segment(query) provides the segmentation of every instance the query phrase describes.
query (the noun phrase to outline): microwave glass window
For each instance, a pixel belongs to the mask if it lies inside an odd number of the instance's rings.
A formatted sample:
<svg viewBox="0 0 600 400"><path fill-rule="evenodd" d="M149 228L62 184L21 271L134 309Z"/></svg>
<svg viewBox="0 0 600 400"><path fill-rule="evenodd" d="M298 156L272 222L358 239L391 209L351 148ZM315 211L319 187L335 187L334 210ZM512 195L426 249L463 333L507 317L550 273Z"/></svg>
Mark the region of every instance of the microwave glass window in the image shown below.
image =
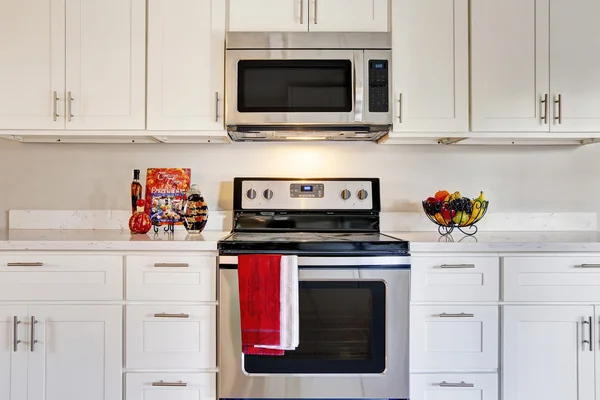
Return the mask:
<svg viewBox="0 0 600 400"><path fill-rule="evenodd" d="M386 291L385 284L380 281L333 281L329 282L301 281L299 289L300 337L299 347L292 351L286 351L284 356L273 357L244 355L244 370L250 373L382 373L385 369L385 295Z"/></svg>
<svg viewBox="0 0 600 400"><path fill-rule="evenodd" d="M353 85L352 78L352 62L348 60L240 60L238 64L238 111L247 113L282 112L352 112Z"/></svg>

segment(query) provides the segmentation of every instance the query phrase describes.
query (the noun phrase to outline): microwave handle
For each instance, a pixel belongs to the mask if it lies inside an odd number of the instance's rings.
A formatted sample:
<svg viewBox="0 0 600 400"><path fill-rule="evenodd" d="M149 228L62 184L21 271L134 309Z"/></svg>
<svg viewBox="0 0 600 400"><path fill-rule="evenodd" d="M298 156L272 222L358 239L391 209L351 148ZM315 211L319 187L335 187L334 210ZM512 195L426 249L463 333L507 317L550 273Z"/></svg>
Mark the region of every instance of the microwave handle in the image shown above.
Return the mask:
<svg viewBox="0 0 600 400"><path fill-rule="evenodd" d="M364 93L364 81L365 77L364 56L364 51L354 51L353 62L354 70L354 74L353 78L354 82L354 122L363 122Z"/></svg>

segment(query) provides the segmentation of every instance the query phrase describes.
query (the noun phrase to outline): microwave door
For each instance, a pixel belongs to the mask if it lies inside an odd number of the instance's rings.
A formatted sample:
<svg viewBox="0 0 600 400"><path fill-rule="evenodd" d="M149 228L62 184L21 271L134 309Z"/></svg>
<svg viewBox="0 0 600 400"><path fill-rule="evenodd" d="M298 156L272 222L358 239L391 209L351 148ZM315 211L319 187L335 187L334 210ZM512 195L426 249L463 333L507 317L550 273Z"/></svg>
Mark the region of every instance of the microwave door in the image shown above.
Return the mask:
<svg viewBox="0 0 600 400"><path fill-rule="evenodd" d="M227 125L344 124L352 124L357 122L357 101L356 92L364 93L358 86L362 84L362 72L356 70L357 60L360 70L364 69L362 51L344 50L227 50L226 90L227 96ZM358 122L363 119L359 112Z"/></svg>

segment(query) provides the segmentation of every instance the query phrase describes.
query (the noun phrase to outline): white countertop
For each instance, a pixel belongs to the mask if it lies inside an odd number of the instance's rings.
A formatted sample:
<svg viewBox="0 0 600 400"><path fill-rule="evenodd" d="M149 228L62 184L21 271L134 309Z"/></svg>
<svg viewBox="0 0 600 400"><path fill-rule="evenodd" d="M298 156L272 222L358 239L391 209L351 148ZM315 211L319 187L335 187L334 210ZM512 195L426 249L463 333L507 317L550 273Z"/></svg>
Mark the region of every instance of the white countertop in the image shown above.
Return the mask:
<svg viewBox="0 0 600 400"><path fill-rule="evenodd" d="M128 230L93 230L20 230L0 231L0 250L73 251L107 250L112 251L216 251L218 240L230 233L223 231L205 231L201 234L191 235L183 230L170 234L160 232L155 235L152 231L144 235L132 235ZM443 237L436 232L384 232L389 235L410 241L411 253L452 252L600 252L600 231L568 231L563 232L479 232L474 238L457 233Z"/></svg>
<svg viewBox="0 0 600 400"><path fill-rule="evenodd" d="M101 250L124 251L217 251L217 241L229 234L229 232L217 231L205 231L200 234L189 235L185 230L178 230L171 234L163 233L162 228L156 235L151 231L146 234L132 234L127 230L110 230L106 229L96 230L20 230L0 231L0 250L22 250L53 251L57 250L68 251L86 251Z"/></svg>
<svg viewBox="0 0 600 400"><path fill-rule="evenodd" d="M594 231L535 232L484 232L480 231L474 236L470 237L458 232L446 236L442 236L436 232L383 232L389 235L409 241L411 253L452 252L600 252L600 232Z"/></svg>

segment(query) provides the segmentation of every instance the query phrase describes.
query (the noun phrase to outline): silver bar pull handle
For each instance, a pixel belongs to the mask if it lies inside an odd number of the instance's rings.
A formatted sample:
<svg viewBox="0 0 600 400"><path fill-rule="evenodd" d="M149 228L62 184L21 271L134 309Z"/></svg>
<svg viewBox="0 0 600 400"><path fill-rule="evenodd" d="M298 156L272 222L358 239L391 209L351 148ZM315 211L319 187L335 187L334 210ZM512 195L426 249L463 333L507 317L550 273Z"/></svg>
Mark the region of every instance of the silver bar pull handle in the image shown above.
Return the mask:
<svg viewBox="0 0 600 400"><path fill-rule="evenodd" d="M218 122L219 120L219 93L217 92L215 92L215 122Z"/></svg>
<svg viewBox="0 0 600 400"><path fill-rule="evenodd" d="M449 388L473 388L475 385L472 383L467 383L463 381L459 383L449 383L445 381L443 381L437 385L440 387Z"/></svg>
<svg viewBox="0 0 600 400"><path fill-rule="evenodd" d="M13 351L16 352L18 351L18 344L22 342L18 338L18 325L22 323L21 322L16 315L13 318Z"/></svg>
<svg viewBox="0 0 600 400"><path fill-rule="evenodd" d="M544 114L541 118L541 119L544 124L548 124L548 106L549 108L548 99L548 94L545 94L543 100L542 98L541 102L543 106Z"/></svg>
<svg viewBox="0 0 600 400"><path fill-rule="evenodd" d="M35 344L39 342L35 339L35 326L38 322L35 318L35 316L32 316L31 319L31 332L30 347L30 351L33 352L34 352L35 348Z"/></svg>
<svg viewBox="0 0 600 400"><path fill-rule="evenodd" d="M473 264L443 264L439 266L441 267L439 268L448 269L460 269L471 268L475 268L475 265Z"/></svg>
<svg viewBox="0 0 600 400"><path fill-rule="evenodd" d="M6 264L8 268L9 267L42 267L44 264L41 262L10 262Z"/></svg>
<svg viewBox="0 0 600 400"><path fill-rule="evenodd" d="M401 93L399 93L399 97L398 101L399 105L398 112L398 119L399 123L402 123L403 121L402 115L403 99L403 94Z"/></svg>
<svg viewBox="0 0 600 400"><path fill-rule="evenodd" d="M587 320L583 319L582 322L582 326L585 327L585 325L589 325L590 327L588 330L589 336L587 340L585 337L585 330L582 330L582 334L583 338L582 341L583 347L584 349L586 344L590 345L589 346L590 351L592 351L592 346L591 339L592 341L591 330L591 317Z"/></svg>
<svg viewBox="0 0 600 400"><path fill-rule="evenodd" d="M558 106L558 112L554 119L559 122L558 123L558 124L562 124L562 95L560 94L558 94L557 98L555 101L555 102Z"/></svg>
<svg viewBox="0 0 600 400"><path fill-rule="evenodd" d="M303 25L304 23L304 0L300 0L300 24Z"/></svg>
<svg viewBox="0 0 600 400"><path fill-rule="evenodd" d="M317 11L318 5L317 0L314 0L314 11L313 9L314 17L314 23L316 26L317 22Z"/></svg>
<svg viewBox="0 0 600 400"><path fill-rule="evenodd" d="M182 313L180 314L159 313L153 315L156 318L179 318L186 319L190 317L189 314Z"/></svg>
<svg viewBox="0 0 600 400"><path fill-rule="evenodd" d="M152 386L155 387L187 387L187 383L181 381L177 382L165 382L161 380L162 381L154 382L153 381Z"/></svg>
<svg viewBox="0 0 600 400"><path fill-rule="evenodd" d="M68 91L67 98L68 114L67 112L69 122L71 121L73 116L72 111L72 101L74 101L74 99L72 97L71 91Z"/></svg>
<svg viewBox="0 0 600 400"><path fill-rule="evenodd" d="M438 316L442 318L474 318L474 314L468 313L452 314L446 313L442 313L438 315Z"/></svg>
<svg viewBox="0 0 600 400"><path fill-rule="evenodd" d="M189 263L155 263L154 266L156 268L185 268L189 267Z"/></svg>
<svg viewBox="0 0 600 400"><path fill-rule="evenodd" d="M574 266L577 268L600 268L600 264L583 264L579 265Z"/></svg>
<svg viewBox="0 0 600 400"><path fill-rule="evenodd" d="M53 94L53 121L57 121L58 117L59 117L58 110L58 103L59 99L57 91L54 91Z"/></svg>

